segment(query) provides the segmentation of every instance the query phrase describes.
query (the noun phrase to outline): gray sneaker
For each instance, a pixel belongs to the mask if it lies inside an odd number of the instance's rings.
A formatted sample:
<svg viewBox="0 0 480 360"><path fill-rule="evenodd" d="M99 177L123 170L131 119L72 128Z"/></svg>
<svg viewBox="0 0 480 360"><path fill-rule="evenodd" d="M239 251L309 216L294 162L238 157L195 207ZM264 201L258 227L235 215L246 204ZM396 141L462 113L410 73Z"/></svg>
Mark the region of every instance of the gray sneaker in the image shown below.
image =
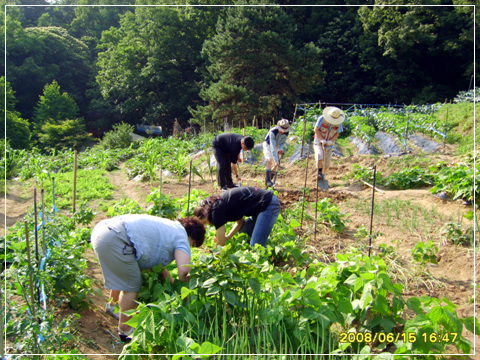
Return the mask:
<svg viewBox="0 0 480 360"><path fill-rule="evenodd" d="M113 317L118 320L119 320L119 314L115 312L116 305L112 305L108 303L107 303L105 307L105 310L107 314Z"/></svg>

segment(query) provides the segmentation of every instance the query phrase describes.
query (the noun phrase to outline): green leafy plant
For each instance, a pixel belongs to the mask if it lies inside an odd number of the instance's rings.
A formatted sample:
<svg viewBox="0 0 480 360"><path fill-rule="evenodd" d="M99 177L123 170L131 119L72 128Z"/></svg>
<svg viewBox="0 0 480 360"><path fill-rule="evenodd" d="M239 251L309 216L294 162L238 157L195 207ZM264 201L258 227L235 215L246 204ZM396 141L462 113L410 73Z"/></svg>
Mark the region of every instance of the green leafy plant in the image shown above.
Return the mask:
<svg viewBox="0 0 480 360"><path fill-rule="evenodd" d="M410 189L423 187L432 185L434 180L434 175L430 174L425 170L421 169L417 166L403 170L399 172L395 172L386 179L385 184L386 187L394 189Z"/></svg>
<svg viewBox="0 0 480 360"><path fill-rule="evenodd" d="M414 261L423 264L430 262L434 264L438 264L437 259L438 247L434 245L431 239L427 244L422 241L417 243L411 251L412 257Z"/></svg>
<svg viewBox="0 0 480 360"><path fill-rule="evenodd" d="M318 201L316 206L318 214L317 222L318 222L330 225L336 232L341 233L345 228L345 223L350 221L347 217L348 215L341 212L336 204L332 203L331 198L325 198L319 201Z"/></svg>
<svg viewBox="0 0 480 360"><path fill-rule="evenodd" d="M463 231L461 223L449 222L445 226L442 230L442 234L446 239L450 241L456 245L469 245L473 247L475 239L474 238L474 232L473 227L469 227Z"/></svg>
<svg viewBox="0 0 480 360"><path fill-rule="evenodd" d="M121 122L113 125L113 129L109 131L105 134L100 142L100 146L104 149L121 149L128 148L132 142L132 136L134 129L132 125Z"/></svg>

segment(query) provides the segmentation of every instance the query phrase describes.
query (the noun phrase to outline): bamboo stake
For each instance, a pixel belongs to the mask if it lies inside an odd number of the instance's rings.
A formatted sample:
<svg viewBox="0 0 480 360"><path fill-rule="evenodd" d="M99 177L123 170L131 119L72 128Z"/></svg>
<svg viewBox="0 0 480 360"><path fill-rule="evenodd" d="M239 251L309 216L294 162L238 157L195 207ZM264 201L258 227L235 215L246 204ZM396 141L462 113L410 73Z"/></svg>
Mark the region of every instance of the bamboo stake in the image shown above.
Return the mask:
<svg viewBox="0 0 480 360"><path fill-rule="evenodd" d="M363 180L359 180L362 182L366 185L372 188L376 191L381 192L379 193L384 194L384 192L377 188L376 188L367 182Z"/></svg>
<svg viewBox="0 0 480 360"><path fill-rule="evenodd" d="M74 159L73 178L73 203L72 205L73 209L73 213L75 213L76 209L76 186L77 168L77 150L74 150Z"/></svg>
<svg viewBox="0 0 480 360"><path fill-rule="evenodd" d="M295 121L297 109L298 104L295 105L294 115L292 121L292 123Z"/></svg>
<svg viewBox="0 0 480 360"><path fill-rule="evenodd" d="M31 300L32 305L31 309L33 317L35 318L35 314L34 303L35 303L34 298L33 283L32 270L32 266L30 254L30 246L28 228L28 222L26 221L24 222L25 226L25 230L26 240L27 252L29 271L29 284Z"/></svg>
<svg viewBox="0 0 480 360"><path fill-rule="evenodd" d="M189 214L190 198L191 190L191 186L192 168L192 160L190 160L190 164L189 181L188 192L187 209L187 215Z"/></svg>
<svg viewBox="0 0 480 360"><path fill-rule="evenodd" d="M38 242L38 229L37 231L38 226L38 222L37 217L38 217L37 212L37 190L38 189L34 188L34 211L35 225L35 229L34 233L35 235L35 246L36 246L35 250L36 254L36 258L37 264L39 263L39 259Z"/></svg>
<svg viewBox="0 0 480 360"><path fill-rule="evenodd" d="M376 173L376 165L374 165L373 170L374 170L373 181L372 199L371 210L370 229L369 239L369 243L368 250L369 248L368 254L369 258L371 256L372 240L373 217L374 211L374 201L375 193Z"/></svg>
<svg viewBox="0 0 480 360"><path fill-rule="evenodd" d="M42 208L41 212L42 216L42 231L43 237L42 241L43 253L46 254L46 234L45 230L46 226L45 216L44 199L44 189L41 189L41 198Z"/></svg>
<svg viewBox="0 0 480 360"><path fill-rule="evenodd" d="M301 230L303 225L304 211L304 204L306 201L306 188L308 172L309 154L307 154L306 170L305 172L304 191L303 193L304 197L304 202L302 203L301 222L300 228ZM318 187L318 182L317 185Z"/></svg>
<svg viewBox="0 0 480 360"><path fill-rule="evenodd" d="M3 317L0 322L0 336L2 336L2 339L0 339L0 358L3 359L4 359L4 346L5 340L3 328ZM0 288L0 305L3 309L2 299L3 297L3 293L1 287Z"/></svg>
<svg viewBox="0 0 480 360"><path fill-rule="evenodd" d="M159 209L159 215L161 214L162 202L162 194L163 176L163 153L161 153L160 156L160 192Z"/></svg>
<svg viewBox="0 0 480 360"><path fill-rule="evenodd" d="M318 179L316 182L316 194L315 209L315 213L314 230L314 240L316 241L317 223L318 204Z"/></svg>
<svg viewBox="0 0 480 360"><path fill-rule="evenodd" d="M305 140L306 126L306 115L304 118L304 126L302 138L301 152L300 157L301 159L303 156L303 152Z"/></svg>

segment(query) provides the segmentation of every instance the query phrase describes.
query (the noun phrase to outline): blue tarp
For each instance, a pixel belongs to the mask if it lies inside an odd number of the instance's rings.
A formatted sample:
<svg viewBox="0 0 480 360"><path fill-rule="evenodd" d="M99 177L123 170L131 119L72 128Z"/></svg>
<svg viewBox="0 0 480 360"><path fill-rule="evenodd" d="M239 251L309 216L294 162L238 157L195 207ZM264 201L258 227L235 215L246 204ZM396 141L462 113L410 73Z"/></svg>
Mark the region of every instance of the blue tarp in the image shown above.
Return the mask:
<svg viewBox="0 0 480 360"><path fill-rule="evenodd" d="M161 126L147 125L140 124L136 124L136 130L139 132L149 134L162 135L162 130Z"/></svg>

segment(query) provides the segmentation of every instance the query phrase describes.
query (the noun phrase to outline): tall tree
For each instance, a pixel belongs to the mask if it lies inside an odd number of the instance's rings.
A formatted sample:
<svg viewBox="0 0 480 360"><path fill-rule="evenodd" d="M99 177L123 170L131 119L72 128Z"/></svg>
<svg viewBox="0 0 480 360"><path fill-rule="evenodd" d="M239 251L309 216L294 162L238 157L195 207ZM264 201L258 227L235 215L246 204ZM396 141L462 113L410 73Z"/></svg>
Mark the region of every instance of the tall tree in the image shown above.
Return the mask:
<svg viewBox="0 0 480 360"><path fill-rule="evenodd" d="M52 148L63 148L72 147L77 149L91 140L91 138L86 132L83 118L78 118L79 113L79 109L73 98L67 92L61 93L60 87L55 80L51 84L46 85L35 109L34 136L41 148L45 149Z"/></svg>
<svg viewBox="0 0 480 360"><path fill-rule="evenodd" d="M202 79L200 70L203 66L204 62L200 55L201 45L208 30L200 17L204 8L146 7L136 7L134 13L128 12L122 16L120 28L108 30L103 33L97 65L99 69L97 79L103 96L110 101L120 115L122 121L132 124L141 122L162 125L167 132L172 128L175 117L185 124L190 117L186 107L198 101L199 84Z"/></svg>
<svg viewBox="0 0 480 360"><path fill-rule="evenodd" d="M85 105L85 93L87 86L88 74L90 70L88 49L85 44L69 35L65 29L57 27L36 27L23 29L15 25L15 20L13 24L7 23L7 42L6 46L7 52L7 78L15 92L19 102L18 109L24 118L32 118L34 106L45 85L56 79L62 88L72 96L82 109ZM12 24L13 31L8 30Z"/></svg>
<svg viewBox="0 0 480 360"><path fill-rule="evenodd" d="M379 96L382 91L401 102L434 102L454 97L460 90L467 88L473 73L472 67L474 59L473 39L474 7L454 7L455 3L469 4L473 5L474 0L447 2L440 0L433 0L424 5L422 0L419 4L392 6L363 7L358 11L364 27L366 37L377 43L377 48L369 46L362 60L364 65L376 73L379 87L375 93ZM392 1L376 0L377 5L392 4ZM377 61L380 55L382 61Z"/></svg>
<svg viewBox="0 0 480 360"><path fill-rule="evenodd" d="M296 27L291 17L280 7L243 6L227 8L224 16L219 18L215 37L204 42L203 51L210 64L208 68L212 78L212 84L201 92L201 96L209 105L190 110L198 122L202 124L206 121L217 122L227 118L231 121L241 122L245 119L250 119L255 115L261 118L277 117L280 110L286 115L292 112L291 104L295 102L299 96L321 81L321 63L318 56L319 50L312 44L294 44L293 37ZM240 2L237 4L252 5L257 3L250 2L250 4Z"/></svg>
<svg viewBox="0 0 480 360"><path fill-rule="evenodd" d="M1 106L0 115L1 120L0 129L0 136L8 141L11 147L15 149L22 149L30 147L30 140L31 134L28 120L22 119L19 112L15 109L17 102L14 91L9 83L5 82L5 78L3 75L0 79L0 89L1 87L0 97L2 101L6 98L6 102L5 106ZM4 121L6 121L6 127L5 125Z"/></svg>

